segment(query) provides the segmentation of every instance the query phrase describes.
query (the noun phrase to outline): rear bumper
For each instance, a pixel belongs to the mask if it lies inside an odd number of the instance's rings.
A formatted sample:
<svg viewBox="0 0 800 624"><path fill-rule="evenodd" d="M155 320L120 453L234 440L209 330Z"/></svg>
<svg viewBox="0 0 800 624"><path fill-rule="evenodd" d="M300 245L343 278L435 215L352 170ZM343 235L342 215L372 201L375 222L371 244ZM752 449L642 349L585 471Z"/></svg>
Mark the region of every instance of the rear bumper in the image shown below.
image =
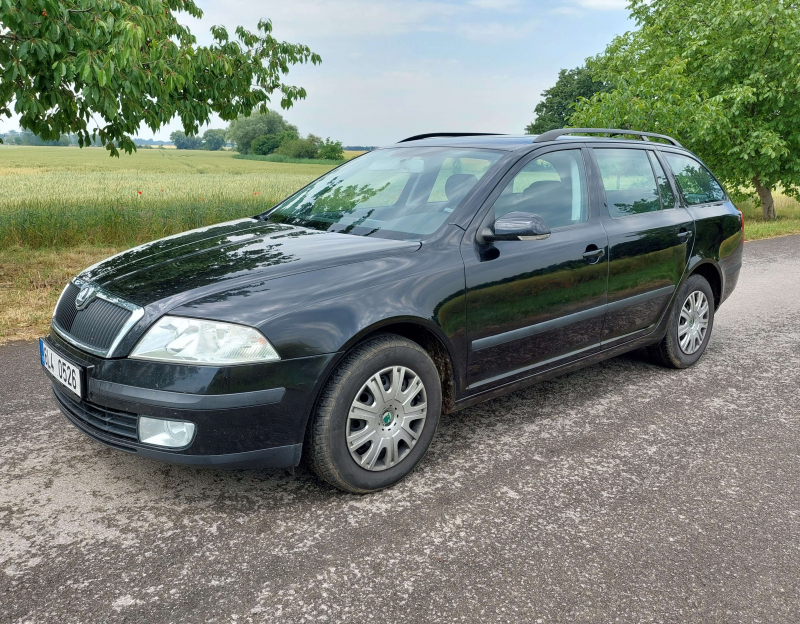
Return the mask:
<svg viewBox="0 0 800 624"><path fill-rule="evenodd" d="M723 284L724 283L722 296L720 302L724 302L733 292L737 284L742 265L741 257L738 261L734 262L728 266L723 266L724 276Z"/></svg>

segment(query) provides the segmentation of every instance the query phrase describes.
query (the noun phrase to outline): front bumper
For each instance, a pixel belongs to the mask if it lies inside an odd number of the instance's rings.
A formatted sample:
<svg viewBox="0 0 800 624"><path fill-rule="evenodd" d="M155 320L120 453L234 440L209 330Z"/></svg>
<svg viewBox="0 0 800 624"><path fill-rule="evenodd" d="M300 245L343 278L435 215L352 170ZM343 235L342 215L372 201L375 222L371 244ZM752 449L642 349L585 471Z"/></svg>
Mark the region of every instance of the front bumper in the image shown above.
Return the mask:
<svg viewBox="0 0 800 624"><path fill-rule="evenodd" d="M65 391L58 383L53 383L53 392L57 403L67 419L87 435L108 446L145 457L180 464L237 468L291 467L299 463L305 429L318 385L333 357L329 355L248 366L214 368L147 362L123 359L113 360L99 358L78 350L51 333L45 340L52 349L84 368L86 379L85 397L81 400ZM135 425L139 415L192 422L198 427L194 440L184 449L172 450L139 443Z"/></svg>

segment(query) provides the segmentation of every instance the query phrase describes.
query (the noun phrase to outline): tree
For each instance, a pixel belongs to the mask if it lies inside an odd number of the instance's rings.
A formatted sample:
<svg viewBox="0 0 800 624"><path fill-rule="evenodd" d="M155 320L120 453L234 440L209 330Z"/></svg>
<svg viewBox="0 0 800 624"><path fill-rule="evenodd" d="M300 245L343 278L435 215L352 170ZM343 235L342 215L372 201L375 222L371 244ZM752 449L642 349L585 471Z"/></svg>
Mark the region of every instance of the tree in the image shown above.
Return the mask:
<svg viewBox="0 0 800 624"><path fill-rule="evenodd" d="M70 146L70 139L68 135L63 135L57 139L51 140L45 140L28 130L25 130L21 133L8 134L10 135L5 140L12 144L28 146Z"/></svg>
<svg viewBox="0 0 800 624"><path fill-rule="evenodd" d="M572 114L577 103L581 98L589 99L596 93L603 91L606 87L605 83L594 79L588 69L584 66L569 70L561 70L555 85L541 94L544 99L534 109L536 116L535 120L524 129L527 134L540 134L549 130L560 128L569 127Z"/></svg>
<svg viewBox="0 0 800 624"><path fill-rule="evenodd" d="M261 155L268 155L274 152L281 144L281 135L270 134L272 135L262 135L253 140L251 144L250 151L252 154Z"/></svg>
<svg viewBox="0 0 800 624"><path fill-rule="evenodd" d="M772 192L779 184L785 193L800 199L800 59L800 14L796 0L717 0L711 3L703 0L631 0L630 8L640 30L616 38L602 55L589 61L593 76L613 83L614 89L579 104L571 120L573 126L605 126L655 131L672 135L697 153L737 195L753 187L761 202L763 219L776 218Z"/></svg>
<svg viewBox="0 0 800 624"><path fill-rule="evenodd" d="M203 149L203 141L201 138L194 136L188 136L182 131L175 131L170 134L170 139L174 144L177 149L192 149L196 150Z"/></svg>
<svg viewBox="0 0 800 624"><path fill-rule="evenodd" d="M292 131L297 137L297 128L289 123L276 111L268 110L259 114L248 117L241 117L231 122L227 134L228 139L235 143L237 151L246 154L250 152L252 142L259 136L268 135L279 135L286 131Z"/></svg>
<svg viewBox="0 0 800 624"><path fill-rule="evenodd" d="M118 155L118 147L129 153L136 149L132 137L143 122L154 132L178 115L185 133L193 136L214 112L227 121L257 110L265 111L272 95L278 90L284 109L306 96L304 89L281 82L291 65L322 60L306 46L280 42L271 35L272 23L261 19L255 33L236 27L237 41L232 41L224 27L212 27L213 44L200 47L188 28L179 24L175 15L182 11L198 19L203 13L192 0L0 0L0 113L10 116L12 103L20 117L20 125L47 140L58 140L62 134L77 133L81 147L90 143L95 135L113 155Z"/></svg>
<svg viewBox="0 0 800 624"><path fill-rule="evenodd" d="M341 141L332 142L329 137L320 147L318 157L322 159L333 160L344 160L344 155Z"/></svg>
<svg viewBox="0 0 800 624"><path fill-rule="evenodd" d="M275 153L284 155L291 158L306 159L312 159L317 158L319 150L319 139L310 134L306 139L294 138L283 141Z"/></svg>
<svg viewBox="0 0 800 624"><path fill-rule="evenodd" d="M226 144L226 130L222 129L207 129L203 135L203 145L206 150L215 151L221 150Z"/></svg>

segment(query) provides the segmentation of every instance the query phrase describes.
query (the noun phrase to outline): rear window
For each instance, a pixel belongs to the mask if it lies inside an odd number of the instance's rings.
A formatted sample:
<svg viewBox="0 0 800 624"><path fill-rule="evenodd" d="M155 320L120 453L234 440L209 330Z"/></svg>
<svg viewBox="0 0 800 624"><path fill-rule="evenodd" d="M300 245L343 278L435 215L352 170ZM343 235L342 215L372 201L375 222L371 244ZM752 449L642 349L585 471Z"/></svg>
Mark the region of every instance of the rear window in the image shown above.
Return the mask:
<svg viewBox="0 0 800 624"><path fill-rule="evenodd" d="M680 188L682 194L687 204L692 205L714 202L724 201L725 194L723 190L707 169L697 161L689 157L667 152L663 152Z"/></svg>

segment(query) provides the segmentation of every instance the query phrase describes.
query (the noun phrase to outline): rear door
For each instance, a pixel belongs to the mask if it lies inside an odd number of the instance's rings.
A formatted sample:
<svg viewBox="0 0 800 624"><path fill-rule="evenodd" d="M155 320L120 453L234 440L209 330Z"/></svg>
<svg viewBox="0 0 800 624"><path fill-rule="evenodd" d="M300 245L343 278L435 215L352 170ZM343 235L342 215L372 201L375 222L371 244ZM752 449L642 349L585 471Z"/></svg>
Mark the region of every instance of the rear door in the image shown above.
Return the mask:
<svg viewBox="0 0 800 624"><path fill-rule="evenodd" d="M470 390L480 390L598 350L605 309L607 273L607 237L596 211L590 210L588 177L585 162L587 150L558 148L540 151L515 166L488 199L489 210L480 213L465 235L461 250L465 261L467 293L467 323L469 350L468 379ZM476 232L508 212L526 212L539 214L551 229L551 234L546 240L498 241L485 246L477 243Z"/></svg>
<svg viewBox="0 0 800 624"><path fill-rule="evenodd" d="M594 145L592 151L605 198L605 208L602 212L602 221L609 238L609 261L608 300L601 340L604 346L645 334L652 330L663 314L685 271L690 257L695 226L692 216L681 205L657 151L653 148L629 146L612 147L610 143Z"/></svg>

